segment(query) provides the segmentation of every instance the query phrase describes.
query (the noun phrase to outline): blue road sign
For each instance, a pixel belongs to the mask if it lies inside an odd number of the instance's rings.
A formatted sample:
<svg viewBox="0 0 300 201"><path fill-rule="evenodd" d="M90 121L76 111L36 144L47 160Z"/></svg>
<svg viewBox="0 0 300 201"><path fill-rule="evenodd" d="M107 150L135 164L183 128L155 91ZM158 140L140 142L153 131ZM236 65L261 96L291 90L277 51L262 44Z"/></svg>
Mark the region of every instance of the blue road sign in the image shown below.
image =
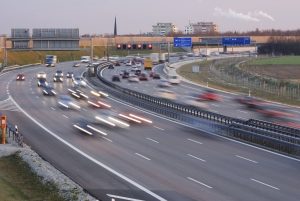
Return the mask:
<svg viewBox="0 0 300 201"><path fill-rule="evenodd" d="M251 42L250 37L223 37L222 40L222 45L225 46L239 46L250 45Z"/></svg>
<svg viewBox="0 0 300 201"><path fill-rule="evenodd" d="M175 37L174 40L174 47L192 47L192 38L190 37Z"/></svg>

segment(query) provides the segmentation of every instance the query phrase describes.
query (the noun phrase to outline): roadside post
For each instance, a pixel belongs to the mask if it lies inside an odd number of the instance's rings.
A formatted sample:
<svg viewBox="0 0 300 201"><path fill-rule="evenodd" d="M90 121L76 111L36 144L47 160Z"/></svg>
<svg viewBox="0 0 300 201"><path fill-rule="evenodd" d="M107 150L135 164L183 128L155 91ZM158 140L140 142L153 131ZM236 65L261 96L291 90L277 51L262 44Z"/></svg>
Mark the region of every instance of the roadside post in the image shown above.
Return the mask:
<svg viewBox="0 0 300 201"><path fill-rule="evenodd" d="M1 117L1 122L2 136L2 143L0 144L5 144L6 134L6 126L7 122L6 117L7 116L3 115Z"/></svg>

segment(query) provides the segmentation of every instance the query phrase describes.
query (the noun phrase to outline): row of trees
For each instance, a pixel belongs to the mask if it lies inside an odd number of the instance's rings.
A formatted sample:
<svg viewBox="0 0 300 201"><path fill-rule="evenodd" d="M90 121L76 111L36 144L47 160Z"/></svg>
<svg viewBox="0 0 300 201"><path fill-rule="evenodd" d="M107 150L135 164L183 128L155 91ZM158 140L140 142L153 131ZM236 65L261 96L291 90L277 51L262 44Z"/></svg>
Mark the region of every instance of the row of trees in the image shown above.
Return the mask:
<svg viewBox="0 0 300 201"><path fill-rule="evenodd" d="M259 54L284 55L300 55L300 41L299 39L281 38L274 38L272 37L268 43L260 45L258 48L258 52Z"/></svg>

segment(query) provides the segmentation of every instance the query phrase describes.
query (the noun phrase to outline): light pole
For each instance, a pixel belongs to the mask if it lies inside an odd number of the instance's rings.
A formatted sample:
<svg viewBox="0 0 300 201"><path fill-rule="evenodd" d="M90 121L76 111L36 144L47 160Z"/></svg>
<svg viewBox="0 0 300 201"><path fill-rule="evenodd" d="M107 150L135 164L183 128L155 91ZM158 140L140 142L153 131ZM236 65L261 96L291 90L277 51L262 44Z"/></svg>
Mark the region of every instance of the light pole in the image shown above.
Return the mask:
<svg viewBox="0 0 300 201"><path fill-rule="evenodd" d="M93 36L91 36L91 42L90 47L91 45L91 50L90 55L91 59L90 60L92 64L93 62L93 56L94 58L93 53L94 55L93 51L93 47L94 49L93 44Z"/></svg>

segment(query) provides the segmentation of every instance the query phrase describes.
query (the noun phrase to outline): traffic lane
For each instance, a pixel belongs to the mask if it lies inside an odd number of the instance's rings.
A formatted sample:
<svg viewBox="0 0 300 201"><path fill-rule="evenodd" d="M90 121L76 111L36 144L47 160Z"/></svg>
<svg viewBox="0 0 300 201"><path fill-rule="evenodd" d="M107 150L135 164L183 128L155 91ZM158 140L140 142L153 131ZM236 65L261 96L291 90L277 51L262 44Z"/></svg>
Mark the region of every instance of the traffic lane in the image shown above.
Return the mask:
<svg viewBox="0 0 300 201"><path fill-rule="evenodd" d="M140 190L112 174L93 162L87 159L73 150L61 143L51 136L44 130L37 126L29 119L21 113L11 112L7 112L8 118L19 126L21 132L25 134L24 137L25 141L28 145L57 169L73 180L98 199L110 201L111 200L106 194L110 193L111 194L126 196L141 199L151 200L153 199Z"/></svg>
<svg viewBox="0 0 300 201"><path fill-rule="evenodd" d="M218 102L202 101L206 104L208 104L209 109L207 110L220 114L225 114L232 117L237 117L242 119L259 118L259 117L255 112L251 111L248 110L236 103L235 103L231 100L224 100L220 102ZM156 87L159 81L160 80L152 80L150 77L149 81L145 81L138 83L132 83L127 81L129 80L125 79L121 79L121 82L116 82L114 83L120 86L124 87L147 94L156 96L161 88ZM181 99L181 96L189 96L191 92L191 91L181 87L181 85L177 86L173 86L167 89L176 92L178 97L178 101L182 100ZM106 79L110 80L112 75L117 73L110 70L104 70L103 74ZM123 69L121 69L117 71L121 71Z"/></svg>
<svg viewBox="0 0 300 201"><path fill-rule="evenodd" d="M76 145L84 150L85 147L92 142L98 142L95 146L97 151L103 153L100 148L105 147L104 140L92 138L86 138L86 136L76 130L72 127L73 123L66 120L59 115L55 114L59 111L45 111L40 109L41 105L39 101L33 101L32 105L30 105L30 109L35 106L37 107L29 111L33 117L38 119L40 123L49 127L52 131L65 139L69 142ZM119 190L118 186L115 186L116 189L114 190L113 182L106 180L105 182L113 185L108 188L106 186L102 187L101 183L97 185L90 185L95 187L93 188L100 186L102 190L103 188L108 190L104 191L104 192L113 194L118 192L120 194L123 187L120 187L121 190ZM135 194L133 190L130 195L126 190L124 190L127 194L122 193L123 196L129 196ZM23 99L26 99L25 94L21 94L23 97ZM138 198L141 197L136 195L132 197L136 197ZM18 127L22 127L23 131L23 124ZM86 178L94 178L90 176ZM142 197L144 199L147 195ZM28 99L31 97L27 97ZM98 180L101 181L103 180Z"/></svg>
<svg viewBox="0 0 300 201"><path fill-rule="evenodd" d="M231 153L231 157L236 158L236 156L232 154ZM220 155L221 152L222 154L222 150L221 149L218 153ZM232 153L236 153L238 151L236 150ZM241 157L246 156L248 155L240 154L244 156ZM141 136L143 133L144 132L140 132ZM175 133L171 131L170 133ZM261 174L263 175L266 173ZM155 138L154 138L155 140L157 139ZM282 171L282 170L283 169L279 170ZM224 162L226 162L225 160ZM242 167L241 169L243 169ZM165 125L165 124L164 123L164 125ZM166 132L166 131L165 130L165 132ZM251 153L251 150L250 151ZM277 173L276 172L276 174L277 174Z"/></svg>

